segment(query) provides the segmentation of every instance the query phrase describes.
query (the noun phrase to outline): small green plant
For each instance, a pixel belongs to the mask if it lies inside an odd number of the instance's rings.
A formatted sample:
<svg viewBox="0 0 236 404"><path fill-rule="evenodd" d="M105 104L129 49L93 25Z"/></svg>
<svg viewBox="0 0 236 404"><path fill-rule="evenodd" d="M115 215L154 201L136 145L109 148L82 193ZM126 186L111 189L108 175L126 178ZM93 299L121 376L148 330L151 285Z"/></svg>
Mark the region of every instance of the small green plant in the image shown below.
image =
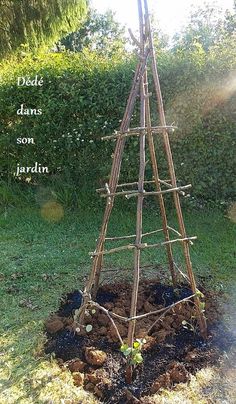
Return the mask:
<svg viewBox="0 0 236 404"><path fill-rule="evenodd" d="M142 339L136 339L133 344L133 347L129 347L128 344L123 344L120 348L120 350L124 355L127 359L130 365L138 365L142 363L143 362L143 358L141 352L141 350L146 341L143 337Z"/></svg>
<svg viewBox="0 0 236 404"><path fill-rule="evenodd" d="M201 311L204 313L205 311L205 302L200 299L204 299L205 296L204 295L201 291L197 289L196 294L197 297L198 295L200 302L199 306Z"/></svg>
<svg viewBox="0 0 236 404"><path fill-rule="evenodd" d="M196 317L193 315L191 318L192 322L188 322L185 320L182 321L183 328L184 328L191 331L195 333L196 331L196 327L193 323L195 319L196 321ZM206 312L205 311L205 303L202 299L206 298L205 297L203 293L198 289L197 289L195 294L199 299L199 307L202 313Z"/></svg>
<svg viewBox="0 0 236 404"><path fill-rule="evenodd" d="M189 322L188 322L185 320L182 321L183 328L191 331L195 333L196 329L195 329L194 325Z"/></svg>
<svg viewBox="0 0 236 404"><path fill-rule="evenodd" d="M204 294L198 289L196 291L196 296L198 296L200 298L204 298Z"/></svg>

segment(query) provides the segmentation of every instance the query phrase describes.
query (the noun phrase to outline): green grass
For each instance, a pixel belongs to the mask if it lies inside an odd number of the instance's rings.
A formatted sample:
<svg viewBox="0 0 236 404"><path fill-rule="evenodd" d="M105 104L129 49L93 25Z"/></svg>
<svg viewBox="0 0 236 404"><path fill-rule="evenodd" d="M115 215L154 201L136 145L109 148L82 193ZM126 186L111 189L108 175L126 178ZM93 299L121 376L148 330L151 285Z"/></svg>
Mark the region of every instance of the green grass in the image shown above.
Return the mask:
<svg viewBox="0 0 236 404"><path fill-rule="evenodd" d="M94 209L83 209L72 212L64 212L64 217L57 223L49 222L42 218L39 209L19 209L13 208L1 213L0 220L1 231L0 240L1 251L0 258L1 327L0 378L1 390L0 403L62 403L63 398L68 403L76 402L91 403L95 401L82 390L74 387L70 375L60 370L53 359L45 356L42 351L42 347L44 339L43 322L50 312L57 309L61 295L83 285L85 276L91 267L91 259L87 253L94 250L102 217L102 212L97 213ZM198 239L191 249L194 270L198 275L213 274L212 286L226 289L231 293L236 285L235 267L235 257L236 253L235 240L236 226L219 211L203 211L185 211L185 222L188 235L197 235ZM133 234L135 226L135 213L124 209L120 209L114 212L109 229L109 235ZM132 253L111 255L106 261L108 266L117 267L132 266ZM165 249L151 249L143 255L143 263L160 263L165 266ZM160 228L159 216L154 210L145 215L145 231ZM170 212L169 221L170 226L176 226L176 219ZM177 260L181 266L181 252L179 248L175 248ZM156 242L157 238L151 237L150 242Z"/></svg>

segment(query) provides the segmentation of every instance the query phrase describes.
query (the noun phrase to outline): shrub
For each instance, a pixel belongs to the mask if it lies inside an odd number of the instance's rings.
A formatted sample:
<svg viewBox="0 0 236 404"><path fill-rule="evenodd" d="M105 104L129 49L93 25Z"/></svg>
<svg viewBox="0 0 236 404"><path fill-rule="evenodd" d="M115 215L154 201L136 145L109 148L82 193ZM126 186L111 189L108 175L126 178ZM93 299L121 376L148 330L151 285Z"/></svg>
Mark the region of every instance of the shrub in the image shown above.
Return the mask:
<svg viewBox="0 0 236 404"><path fill-rule="evenodd" d="M79 191L83 186L87 190L102 185L109 175L114 147L114 142L102 142L101 137L112 132L119 127L129 92L136 62L133 57L105 59L98 56L94 53L86 54L61 53L35 56L28 55L22 62L9 69L9 65L4 64L0 89L1 179L5 181L13 180L17 161L23 166L32 166L36 161L49 167L50 174L37 176L30 181L36 185L51 184L55 187L57 183ZM234 107L235 103L235 81L233 73L236 66L233 50L220 65L215 48L208 56L197 49L188 54L164 52L159 56L159 66L161 82L168 122L177 124L179 130L170 137L178 179L185 183L191 182L193 186L194 197L217 201L235 198L234 176L236 153L234 153L236 124ZM138 174L138 141L128 140L122 167L123 179L136 179ZM28 74L44 76L44 84L42 88L28 87L17 87L17 77ZM41 108L44 113L40 116L17 116L16 112L21 104L30 108ZM157 154L162 178L168 176L161 141L157 138ZM15 140L20 137L34 137L35 145L17 145ZM138 105L133 118L132 125L138 125ZM151 178L151 169L147 164L147 176ZM152 123L157 123L155 115ZM19 178L14 180L19 183Z"/></svg>

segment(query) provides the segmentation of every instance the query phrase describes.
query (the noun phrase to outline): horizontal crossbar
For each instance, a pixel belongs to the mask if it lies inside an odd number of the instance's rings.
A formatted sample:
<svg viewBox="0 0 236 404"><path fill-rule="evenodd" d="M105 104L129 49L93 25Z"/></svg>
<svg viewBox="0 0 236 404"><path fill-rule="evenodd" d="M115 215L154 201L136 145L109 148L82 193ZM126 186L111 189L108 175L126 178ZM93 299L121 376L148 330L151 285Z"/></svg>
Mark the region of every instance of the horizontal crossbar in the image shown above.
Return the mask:
<svg viewBox="0 0 236 404"><path fill-rule="evenodd" d="M131 235L124 236L106 237L105 240L107 241L114 241L128 239L135 238L136 236L136 234ZM164 231L162 227L161 229L159 229L142 234L142 238L143 237L151 235ZM175 229L169 226L167 226L167 229L170 231L174 232L176 234L181 237L181 234ZM190 240L190 244L194 244L191 242Z"/></svg>
<svg viewBox="0 0 236 404"><path fill-rule="evenodd" d="M144 197L152 195L159 195L174 192L176 192L191 188L192 185L190 184L187 185L179 187L172 187L166 190L156 191L147 192L143 191L134 190L128 191L124 191L106 194L101 194L100 196L105 198L106 197L113 197L118 196L129 195L129 197L137 196L139 195L143 195Z"/></svg>
<svg viewBox="0 0 236 404"><path fill-rule="evenodd" d="M108 250L104 250L99 252L90 252L89 255L91 256L95 256L106 255L126 250L140 249L141 250L149 248L152 248L164 246L168 244L172 244L176 242L189 242L189 241L197 239L196 235L195 237L190 237L180 238L163 242L161 242L153 244L149 244L149 245L146 243L137 245L135 244L130 244L123 246L122 246Z"/></svg>
<svg viewBox="0 0 236 404"><path fill-rule="evenodd" d="M138 184L137 180L136 182L126 183L117 185L116 189L117 188L120 188L132 186L138 185ZM106 187L101 188L97 189L96 188L96 192L99 192L97 193L101 192L106 191ZM144 181L144 184L151 184L156 182L153 180L149 181Z"/></svg>
<svg viewBox="0 0 236 404"><path fill-rule="evenodd" d="M133 186L138 185L138 181L133 182L120 184L118 184L116 188L120 188L129 187ZM158 179L158 182L168 187L172 187L171 183L171 180L164 180ZM107 186L103 187L95 190L95 191L99 193L107 190ZM157 182L154 180L148 180L143 182L145 183L143 184L154 184Z"/></svg>
<svg viewBox="0 0 236 404"><path fill-rule="evenodd" d="M125 236L109 237L105 238L106 241L114 241L119 240L132 238L136 237L136 234L131 235ZM142 234L142 238L143 237L161 232L163 231L162 227L161 229L159 229L149 232Z"/></svg>
<svg viewBox="0 0 236 404"><path fill-rule="evenodd" d="M150 130L152 133L153 134L158 134L163 132L164 131L173 132L173 131L178 128L175 126L169 125L171 126L160 126L148 128L148 127L131 128L126 132L118 132L112 135L106 136L101 138L101 140L110 140L119 138L123 138L133 136L140 136L140 134L148 133Z"/></svg>

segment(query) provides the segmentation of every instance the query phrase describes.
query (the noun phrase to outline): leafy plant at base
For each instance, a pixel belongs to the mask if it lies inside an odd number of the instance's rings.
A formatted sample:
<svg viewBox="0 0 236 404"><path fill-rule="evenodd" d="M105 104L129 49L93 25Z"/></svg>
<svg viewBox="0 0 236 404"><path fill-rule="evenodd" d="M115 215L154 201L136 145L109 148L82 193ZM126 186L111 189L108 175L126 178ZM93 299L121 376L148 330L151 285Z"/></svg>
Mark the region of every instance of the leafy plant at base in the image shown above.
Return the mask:
<svg viewBox="0 0 236 404"><path fill-rule="evenodd" d="M182 321L183 328L191 331L195 333L196 332L196 328L195 327L192 323L188 322L185 320Z"/></svg>
<svg viewBox="0 0 236 404"><path fill-rule="evenodd" d="M205 296L204 295L201 291L197 289L196 294L197 297L198 295L200 302L199 306L201 311L204 312L205 312L205 302L202 300L200 299L204 299Z"/></svg>
<svg viewBox="0 0 236 404"><path fill-rule="evenodd" d="M132 348L127 345L129 344L123 344L120 348L120 350L127 359L130 365L138 365L142 363L143 362L143 358L141 352L141 350L146 341L145 339L136 339L133 344L133 346Z"/></svg>
<svg viewBox="0 0 236 404"><path fill-rule="evenodd" d="M199 307L202 313L206 312L205 311L205 303L202 299L206 298L205 297L203 293L198 289L197 289L195 294L199 299ZM193 331L195 334L196 330L196 325L195 325L192 323L185 320L182 321L183 328ZM196 320L196 317L194 316L191 317L192 320Z"/></svg>

